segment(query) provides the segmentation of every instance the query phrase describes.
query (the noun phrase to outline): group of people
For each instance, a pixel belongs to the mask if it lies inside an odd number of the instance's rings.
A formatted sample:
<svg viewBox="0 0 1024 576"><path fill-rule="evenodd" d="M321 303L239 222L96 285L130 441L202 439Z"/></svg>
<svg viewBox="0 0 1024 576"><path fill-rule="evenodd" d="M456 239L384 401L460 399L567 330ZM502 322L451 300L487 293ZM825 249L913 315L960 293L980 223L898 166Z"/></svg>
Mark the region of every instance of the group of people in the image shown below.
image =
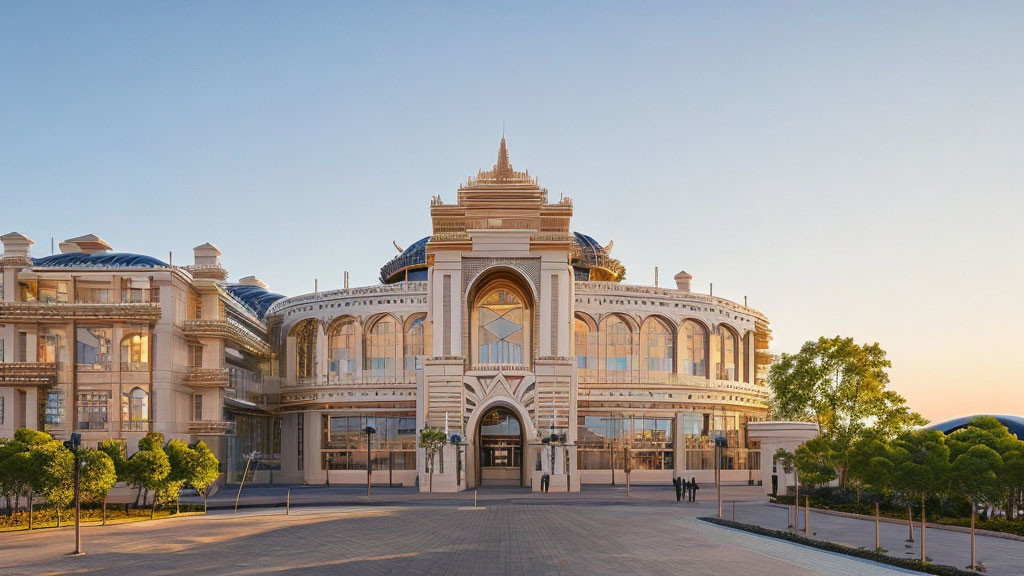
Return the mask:
<svg viewBox="0 0 1024 576"><path fill-rule="evenodd" d="M696 481L695 477L691 477L691 481L687 481L681 477L673 477L673 483L676 493L677 502L682 500L685 496L688 502L695 502L696 492L700 488Z"/></svg>

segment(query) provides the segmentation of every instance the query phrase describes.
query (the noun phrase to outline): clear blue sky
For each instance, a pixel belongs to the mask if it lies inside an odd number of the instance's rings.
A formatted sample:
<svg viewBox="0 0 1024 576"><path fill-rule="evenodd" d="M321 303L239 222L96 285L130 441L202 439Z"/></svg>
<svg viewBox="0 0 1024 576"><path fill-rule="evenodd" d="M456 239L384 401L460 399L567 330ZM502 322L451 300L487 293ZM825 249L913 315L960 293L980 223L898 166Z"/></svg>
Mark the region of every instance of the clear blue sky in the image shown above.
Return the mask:
<svg viewBox="0 0 1024 576"><path fill-rule="evenodd" d="M1024 3L734 3L668 4L512 3L4 2L0 15L0 233L16 230L36 239L35 255L49 254L49 241L95 232L119 249L190 262L192 247L208 241L220 246L232 278L255 273L285 295L340 286L346 269L356 285L375 283L379 267L394 254L392 239L405 246L429 233L428 199L437 193L450 202L465 177L493 164L503 121L514 166L535 173L552 194L575 198L575 228L614 244L634 283L653 283L653 268L660 265L664 286L678 269L694 274L694 288L742 301L744 294L773 320L776 351L795 351L807 338L838 334L881 343L891 354L893 385L930 419L979 410L1024 413L1024 368L1019 360L1023 319L1020 215L1024 206Z"/></svg>

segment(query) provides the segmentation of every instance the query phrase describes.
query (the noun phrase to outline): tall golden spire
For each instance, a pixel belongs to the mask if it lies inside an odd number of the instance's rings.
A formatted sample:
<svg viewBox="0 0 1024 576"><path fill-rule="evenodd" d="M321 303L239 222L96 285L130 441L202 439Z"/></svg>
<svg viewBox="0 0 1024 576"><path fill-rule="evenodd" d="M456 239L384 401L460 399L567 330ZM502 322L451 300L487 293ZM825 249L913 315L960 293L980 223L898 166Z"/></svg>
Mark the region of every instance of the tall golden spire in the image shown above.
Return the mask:
<svg viewBox="0 0 1024 576"><path fill-rule="evenodd" d="M513 174L513 170L509 158L505 139L503 135L500 143L497 162L494 168L495 179L499 181L503 181Z"/></svg>

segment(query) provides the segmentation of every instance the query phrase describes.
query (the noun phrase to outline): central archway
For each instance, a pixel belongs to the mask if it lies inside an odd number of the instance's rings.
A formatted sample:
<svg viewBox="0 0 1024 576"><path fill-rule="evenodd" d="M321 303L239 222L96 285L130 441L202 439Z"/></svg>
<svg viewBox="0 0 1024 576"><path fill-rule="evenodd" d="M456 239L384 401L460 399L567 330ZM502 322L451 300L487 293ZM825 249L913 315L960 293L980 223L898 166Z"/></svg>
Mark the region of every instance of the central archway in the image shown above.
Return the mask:
<svg viewBox="0 0 1024 576"><path fill-rule="evenodd" d="M522 477L525 441L522 424L514 411L501 405L490 408L481 418L476 433L478 451L477 466L477 485L493 485L522 486Z"/></svg>

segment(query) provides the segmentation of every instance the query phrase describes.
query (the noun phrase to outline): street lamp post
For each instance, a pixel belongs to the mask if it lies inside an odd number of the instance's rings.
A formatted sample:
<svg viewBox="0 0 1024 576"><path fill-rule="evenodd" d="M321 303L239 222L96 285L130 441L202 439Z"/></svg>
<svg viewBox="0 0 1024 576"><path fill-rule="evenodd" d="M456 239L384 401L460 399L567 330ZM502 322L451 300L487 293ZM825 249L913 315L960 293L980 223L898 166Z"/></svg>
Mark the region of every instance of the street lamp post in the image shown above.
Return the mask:
<svg viewBox="0 0 1024 576"><path fill-rule="evenodd" d="M715 479L717 490L717 502L718 518L722 519L722 506L721 483L721 460L722 450L725 446L727 442L726 438L721 436L715 437Z"/></svg>
<svg viewBox="0 0 1024 576"><path fill-rule="evenodd" d="M371 445L372 435L377 432L374 427L368 425L364 430L367 435L367 498L369 499L371 495L372 462L371 451Z"/></svg>
<svg viewBox="0 0 1024 576"><path fill-rule="evenodd" d="M78 555L83 554L81 546L80 519L80 490L81 468L84 463L80 458L79 449L81 445L81 435L77 433L73 433L70 440L64 442L63 445L72 452L74 460L74 493L75 515L75 549L72 555Z"/></svg>

